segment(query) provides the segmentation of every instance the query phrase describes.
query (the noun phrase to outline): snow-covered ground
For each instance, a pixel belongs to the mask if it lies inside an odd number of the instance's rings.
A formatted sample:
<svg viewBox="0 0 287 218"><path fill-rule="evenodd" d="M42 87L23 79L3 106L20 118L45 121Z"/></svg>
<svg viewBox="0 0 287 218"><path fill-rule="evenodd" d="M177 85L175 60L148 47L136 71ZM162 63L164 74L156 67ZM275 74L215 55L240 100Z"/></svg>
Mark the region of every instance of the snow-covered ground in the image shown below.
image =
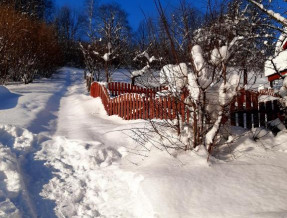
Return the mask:
<svg viewBox="0 0 287 218"><path fill-rule="evenodd" d="M282 131L276 137L264 130L250 133L235 128L234 133L244 135L235 143L220 148L217 156L208 163L203 151L167 154L154 148L144 149L131 138L133 128L144 128L146 121L125 121L116 116L108 117L99 99L90 98L86 91L81 70L69 68L63 68L50 79L43 79L28 85L11 85L5 88L0 86L0 217L61 217L146 218L235 217L287 217L287 131ZM257 138L256 142L251 138Z"/></svg>

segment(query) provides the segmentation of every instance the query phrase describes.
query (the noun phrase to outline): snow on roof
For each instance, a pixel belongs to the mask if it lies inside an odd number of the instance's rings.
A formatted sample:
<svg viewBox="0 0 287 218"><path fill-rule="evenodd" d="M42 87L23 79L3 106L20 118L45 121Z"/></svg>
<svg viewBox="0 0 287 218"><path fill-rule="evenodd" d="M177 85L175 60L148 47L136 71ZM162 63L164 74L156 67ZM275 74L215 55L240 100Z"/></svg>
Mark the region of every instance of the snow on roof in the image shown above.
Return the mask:
<svg viewBox="0 0 287 218"><path fill-rule="evenodd" d="M270 76L277 73L278 72L276 71L281 72L287 70L287 50L285 50L281 52L275 58L268 60L265 63L265 76ZM274 67L275 64L276 69ZM272 64L274 63L274 65ZM277 69L277 71L275 70ZM272 62L273 60L273 63Z"/></svg>
<svg viewBox="0 0 287 218"><path fill-rule="evenodd" d="M268 76L266 77L273 75L277 73L277 71L280 72L287 70L287 28L284 28L284 31L280 36L276 44L274 56L275 56L275 58L267 60L265 63L265 76ZM273 60L273 64L272 62Z"/></svg>

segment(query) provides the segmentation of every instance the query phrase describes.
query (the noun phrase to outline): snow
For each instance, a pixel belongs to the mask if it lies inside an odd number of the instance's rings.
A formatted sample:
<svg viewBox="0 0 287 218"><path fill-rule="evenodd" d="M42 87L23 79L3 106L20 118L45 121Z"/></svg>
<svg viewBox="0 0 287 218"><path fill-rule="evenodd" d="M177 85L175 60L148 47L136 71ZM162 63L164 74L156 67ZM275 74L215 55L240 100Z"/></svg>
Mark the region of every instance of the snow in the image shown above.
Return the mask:
<svg viewBox="0 0 287 218"><path fill-rule="evenodd" d="M12 93L4 86L1 86L0 84L0 100L1 102L0 106L0 110L3 109L7 109L12 108L16 105L18 101L19 95Z"/></svg>
<svg viewBox="0 0 287 218"><path fill-rule="evenodd" d="M192 73L189 73L188 76L188 89L191 97L194 101L198 101L200 96L200 89L198 85L196 80L196 76Z"/></svg>
<svg viewBox="0 0 287 218"><path fill-rule="evenodd" d="M259 102L264 102L278 100L279 98L280 97L276 97L269 95L260 95L259 98Z"/></svg>
<svg viewBox="0 0 287 218"><path fill-rule="evenodd" d="M227 82L225 83L227 84L222 83L219 88L219 102L221 106L223 106L232 101L232 100L237 93L237 89L240 79L240 75L236 74L237 73L232 73L229 77Z"/></svg>
<svg viewBox="0 0 287 218"><path fill-rule="evenodd" d="M287 50L280 52L276 57L270 60L267 60L265 63L265 76L269 76L277 73L278 70L278 72L280 72L286 70L287 70ZM275 70L274 68L274 64L276 66L276 68ZM272 64L272 60L273 62Z"/></svg>
<svg viewBox="0 0 287 218"><path fill-rule="evenodd" d="M275 56L279 56L277 55L281 54L279 53L283 51L283 48L285 44L287 41L287 28L284 28L284 32L282 33L278 39L277 43L276 44L275 52Z"/></svg>
<svg viewBox="0 0 287 218"><path fill-rule="evenodd" d="M273 10L269 10L265 9L266 8L262 5L264 4L261 4L253 0L250 0L251 2L265 12L271 17L283 24L285 27L287 24L287 19L280 14L279 13L275 13Z"/></svg>
<svg viewBox="0 0 287 218"><path fill-rule="evenodd" d="M102 58L104 58L102 59L107 62L111 59L110 58L111 53L105 53Z"/></svg>
<svg viewBox="0 0 287 218"><path fill-rule="evenodd" d="M169 86L169 90L173 93L180 93L182 88L186 86L188 82L188 79L187 79L189 71L187 65L184 63L182 63L178 65L165 65L160 72L160 83L162 84L166 84Z"/></svg>
<svg viewBox="0 0 287 218"><path fill-rule="evenodd" d="M150 57L150 56L147 51L145 51L141 53L136 56L133 60L135 61L139 58L141 57L145 57L148 63L151 63L158 60L155 56Z"/></svg>
<svg viewBox="0 0 287 218"><path fill-rule="evenodd" d="M142 76L144 74L149 72L150 70L150 66L148 65L146 66L140 70L138 70L132 71L132 77Z"/></svg>
<svg viewBox="0 0 287 218"><path fill-rule="evenodd" d="M107 116L100 99L93 99L86 92L85 84L83 80L83 71L71 68L63 68L50 79L38 80L28 85L13 85L5 87L5 93L15 93L19 98L16 104L0 108L0 217L51 217L150 218L257 217L283 217L287 215L286 207L287 195L287 157L286 130L279 132L276 137L263 129L254 129L251 133L239 128L229 129L234 135L228 143L222 145L208 163L206 151L200 147L196 150L188 152L169 150L169 153L155 149L149 142L143 147L130 137L136 137L130 129L135 128L145 129L149 124L144 120L126 121L116 116ZM229 86L234 85L230 81ZM234 140L240 136L239 140Z"/></svg>
<svg viewBox="0 0 287 218"><path fill-rule="evenodd" d="M194 63L196 69L198 74L198 76L206 76L207 74L206 64L204 59L203 56L203 52L200 46L198 45L196 45L192 47L191 53Z"/></svg>
<svg viewBox="0 0 287 218"><path fill-rule="evenodd" d="M22 175L20 166L23 162L22 157L28 150L32 145L34 138L33 134L26 130L18 127L8 125L4 125L0 124L0 179L1 177L0 186L0 216L3 217L7 216L9 214L10 217L21 217L21 211L17 208L17 204L22 203L20 204L24 205L29 208L31 214L33 214L32 207L30 202L29 197L26 192L23 175Z"/></svg>
<svg viewBox="0 0 287 218"><path fill-rule="evenodd" d="M229 55L228 51L228 47L227 46L223 46L219 48L220 49L216 48L214 49L211 54L211 62L215 65L217 65L226 60Z"/></svg>
<svg viewBox="0 0 287 218"><path fill-rule="evenodd" d="M270 120L268 124L272 127L274 128L275 127L279 129L281 131L287 130L286 129L286 128L279 118L276 119L271 121Z"/></svg>

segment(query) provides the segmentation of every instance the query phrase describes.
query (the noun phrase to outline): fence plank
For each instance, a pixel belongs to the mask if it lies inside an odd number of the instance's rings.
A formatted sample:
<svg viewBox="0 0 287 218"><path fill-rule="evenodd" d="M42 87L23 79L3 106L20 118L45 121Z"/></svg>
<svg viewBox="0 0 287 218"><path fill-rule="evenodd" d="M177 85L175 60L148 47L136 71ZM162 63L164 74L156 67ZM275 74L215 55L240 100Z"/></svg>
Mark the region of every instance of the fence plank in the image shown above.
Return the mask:
<svg viewBox="0 0 287 218"><path fill-rule="evenodd" d="M124 95L121 95L121 117L124 118ZM122 87L123 89L123 86Z"/></svg>
<svg viewBox="0 0 287 218"><path fill-rule="evenodd" d="M126 101L126 95L121 96L123 97L123 119L126 119L126 110L127 106Z"/></svg>
<svg viewBox="0 0 287 218"><path fill-rule="evenodd" d="M142 101L143 114L142 119L146 119L146 98L144 97L142 98L143 102Z"/></svg>
<svg viewBox="0 0 287 218"><path fill-rule="evenodd" d="M251 110L251 103L252 101L251 92L247 91L245 91L245 98L246 110Z"/></svg>
<svg viewBox="0 0 287 218"><path fill-rule="evenodd" d="M138 119L138 114L137 116L138 112L137 109L138 111L138 96L139 95L135 94L135 106L134 110L135 118L133 119Z"/></svg>
<svg viewBox="0 0 287 218"><path fill-rule="evenodd" d="M240 127L244 127L244 113L241 111L244 111L244 94L241 90L239 96L238 94L236 101L237 99L237 109L238 113L237 111L238 119L238 124Z"/></svg>
<svg viewBox="0 0 287 218"><path fill-rule="evenodd" d="M159 117L159 99L156 99L155 102L155 118L158 119Z"/></svg>
<svg viewBox="0 0 287 218"><path fill-rule="evenodd" d="M142 119L142 99L139 95L139 106L138 113L139 119Z"/></svg>
<svg viewBox="0 0 287 218"><path fill-rule="evenodd" d="M259 105L259 113L260 123L260 127L265 127L265 106L264 102L260 102Z"/></svg>
<svg viewBox="0 0 287 218"><path fill-rule="evenodd" d="M266 104L266 110L267 118L267 122L271 121L273 118L273 116L271 116L275 113L272 111L272 101L267 101Z"/></svg>
<svg viewBox="0 0 287 218"><path fill-rule="evenodd" d="M162 107L163 101L162 97L159 97L158 106L159 119L161 119L162 121L163 117L163 112Z"/></svg>

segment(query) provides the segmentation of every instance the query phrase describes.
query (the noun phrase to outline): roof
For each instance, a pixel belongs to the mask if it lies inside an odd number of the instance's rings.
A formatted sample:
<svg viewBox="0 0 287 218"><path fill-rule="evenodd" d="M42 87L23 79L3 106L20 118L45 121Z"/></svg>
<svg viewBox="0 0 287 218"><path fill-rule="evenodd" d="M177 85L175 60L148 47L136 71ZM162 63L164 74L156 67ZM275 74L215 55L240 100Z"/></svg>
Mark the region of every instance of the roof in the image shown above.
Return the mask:
<svg viewBox="0 0 287 218"><path fill-rule="evenodd" d="M280 73L282 75L286 74L287 70L287 37L285 33L281 35L277 43L276 51L275 52L275 58L271 58L265 62L265 66L264 73L265 71L265 76L267 76L269 81L272 81L280 78L280 75L277 73Z"/></svg>
<svg viewBox="0 0 287 218"><path fill-rule="evenodd" d="M285 50L281 52L280 51L279 55L272 59L266 61L265 63L265 67L264 72L265 70L265 76L270 76L274 74L277 74L277 72L281 72L280 73L287 70L287 50ZM276 70L275 68L276 66Z"/></svg>

